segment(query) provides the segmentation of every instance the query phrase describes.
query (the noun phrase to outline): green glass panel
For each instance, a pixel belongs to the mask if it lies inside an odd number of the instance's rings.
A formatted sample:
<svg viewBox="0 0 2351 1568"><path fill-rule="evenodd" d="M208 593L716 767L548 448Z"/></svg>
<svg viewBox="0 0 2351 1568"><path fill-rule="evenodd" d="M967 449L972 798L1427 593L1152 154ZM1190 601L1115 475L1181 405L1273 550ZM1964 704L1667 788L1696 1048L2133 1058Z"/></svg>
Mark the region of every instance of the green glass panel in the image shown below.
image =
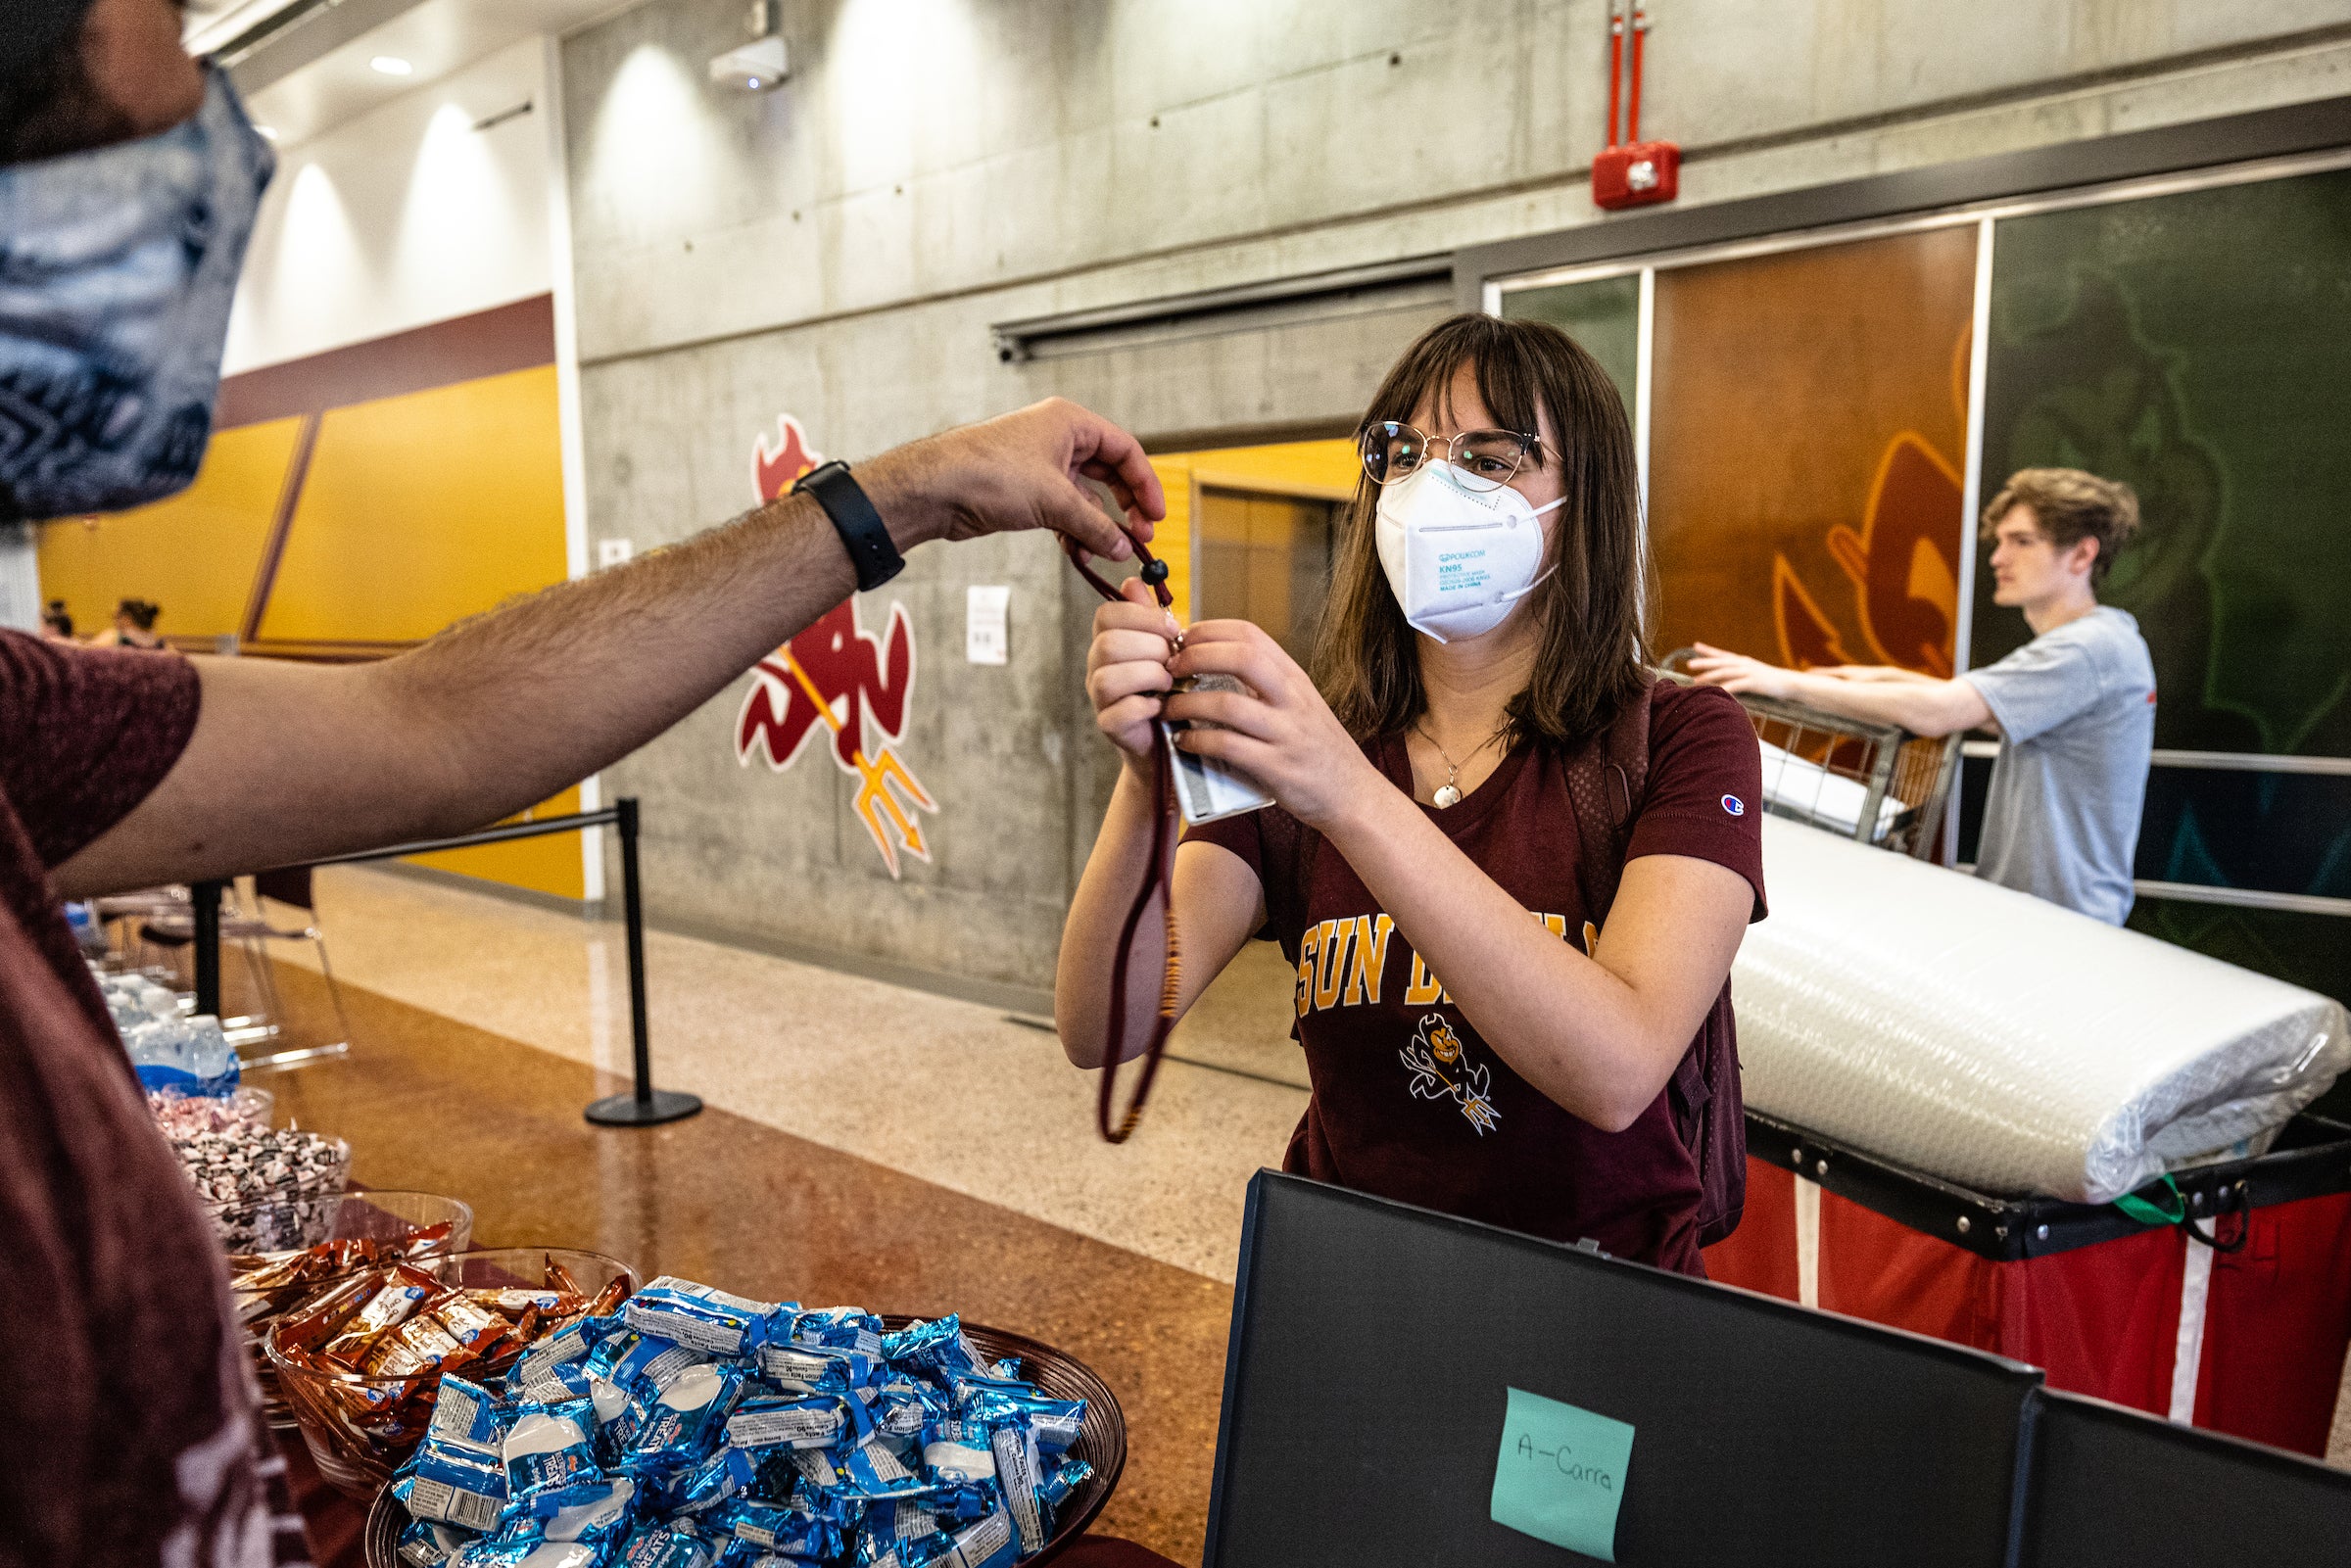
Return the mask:
<svg viewBox="0 0 2351 1568"><path fill-rule="evenodd" d="M2351 1005L2351 918L2325 914L2244 908L2143 896L2137 899L2127 925L2132 928L2330 996Z"/></svg>
<svg viewBox="0 0 2351 1568"><path fill-rule="evenodd" d="M1638 369L1639 275L1633 274L1554 286L1505 291L1500 313L1507 319L1537 319L1559 327L1594 356L1615 386L1629 418L1635 404Z"/></svg>
<svg viewBox="0 0 2351 1568"><path fill-rule="evenodd" d="M2131 483L2141 496L2144 534L2121 553L2100 596L2135 614L2153 651L2159 683L2158 746L2351 756L2351 171L2332 171L2005 219L1996 229L1983 460L1987 496L2017 467L2075 466ZM2021 615L1992 605L1989 565L1979 560L1970 663L1988 664L2027 640Z"/></svg>

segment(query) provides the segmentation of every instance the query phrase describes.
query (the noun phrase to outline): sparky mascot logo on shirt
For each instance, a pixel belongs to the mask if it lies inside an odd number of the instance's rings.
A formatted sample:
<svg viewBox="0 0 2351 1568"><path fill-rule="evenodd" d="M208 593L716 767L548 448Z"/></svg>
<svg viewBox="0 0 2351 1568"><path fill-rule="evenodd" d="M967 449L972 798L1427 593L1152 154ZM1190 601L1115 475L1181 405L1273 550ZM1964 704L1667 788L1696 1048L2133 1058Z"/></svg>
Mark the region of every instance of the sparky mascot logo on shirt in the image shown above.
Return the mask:
<svg viewBox="0 0 2351 1568"><path fill-rule="evenodd" d="M937 804L894 749L902 743L915 677L915 645L909 617L902 604L891 603L886 632L880 636L863 628L856 599L852 595L756 665L736 724L736 747L740 766L761 754L776 773L790 769L820 726L829 733L832 757L842 773L860 782L852 806L893 879L901 877L900 852L928 862L932 855L918 813L937 813ZM780 442L772 449L763 437L753 444L753 481L760 503L777 499L821 462L796 419L788 414L778 418Z"/></svg>
<svg viewBox="0 0 2351 1568"><path fill-rule="evenodd" d="M1485 1066L1472 1064L1460 1037L1441 1013L1429 1013L1421 1019L1413 1042L1399 1053L1412 1076L1410 1090L1412 1097L1433 1101L1452 1099L1480 1137L1499 1123L1499 1113L1492 1104L1490 1072Z"/></svg>

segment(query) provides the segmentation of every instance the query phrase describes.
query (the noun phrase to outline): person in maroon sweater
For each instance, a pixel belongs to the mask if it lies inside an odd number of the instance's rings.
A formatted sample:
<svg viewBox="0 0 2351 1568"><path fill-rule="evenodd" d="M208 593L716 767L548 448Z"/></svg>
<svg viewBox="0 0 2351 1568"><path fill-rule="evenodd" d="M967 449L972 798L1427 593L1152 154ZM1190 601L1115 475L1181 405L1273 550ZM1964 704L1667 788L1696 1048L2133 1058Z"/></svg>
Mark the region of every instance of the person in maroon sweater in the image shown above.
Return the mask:
<svg viewBox="0 0 2351 1568"><path fill-rule="evenodd" d="M269 1517L252 1382L217 1243L150 1116L59 900L231 874L476 828L551 795L667 729L919 542L1051 527L1113 558L1132 549L1083 482L1104 483L1142 540L1162 508L1156 480L1131 437L1059 401L898 449L858 467L862 517L838 490L786 497L674 548L471 620L411 653L371 665L332 666L81 648L0 631L0 1568L263 1564L303 1542ZM182 54L174 0L11 0L0 31L0 523L119 509L169 494L193 479L209 435L229 302L270 158L224 78Z"/></svg>
<svg viewBox="0 0 2351 1568"><path fill-rule="evenodd" d="M1430 329L1387 375L1363 423L1365 477L1340 523L1312 679L1263 630L1243 621L1205 621L1183 633L1138 591L1098 612L1086 678L1099 724L1127 760L1065 928L1056 995L1059 1031L1072 1062L1094 1069L1107 1052L1112 949L1149 855L1154 720L1200 721L1178 743L1237 767L1276 797L1277 806L1193 828L1177 851L1172 884L1182 958L1178 1003L1187 1008L1253 933L1277 940L1298 972L1293 1005L1313 1093L1284 1165L1325 1181L1698 1274L1701 1175L1669 1104L1668 1086L1715 1011L1746 924L1762 916L1758 749L1744 711L1722 691L1658 684L1651 694L1648 772L1623 843L1625 867L1603 930L1584 909L1568 764L1648 683L1642 634L1643 552L1633 444L1620 402L1598 363L1560 332L1542 324L1464 315ZM1160 985L1164 928L1145 920L1128 1006L1146 1015ZM1235 676L1247 690L1170 692L1178 678Z"/></svg>

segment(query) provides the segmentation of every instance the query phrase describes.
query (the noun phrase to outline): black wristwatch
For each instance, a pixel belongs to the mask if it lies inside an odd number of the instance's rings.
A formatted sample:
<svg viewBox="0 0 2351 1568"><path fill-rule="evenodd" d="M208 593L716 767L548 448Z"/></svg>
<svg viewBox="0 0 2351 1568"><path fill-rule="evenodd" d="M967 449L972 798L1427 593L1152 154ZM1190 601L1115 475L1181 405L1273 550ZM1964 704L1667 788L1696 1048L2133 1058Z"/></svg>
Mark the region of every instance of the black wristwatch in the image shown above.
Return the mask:
<svg viewBox="0 0 2351 1568"><path fill-rule="evenodd" d="M808 492L825 510L841 539L854 567L859 591L872 591L900 573L905 563L880 516L842 460L832 460L803 475L792 488Z"/></svg>

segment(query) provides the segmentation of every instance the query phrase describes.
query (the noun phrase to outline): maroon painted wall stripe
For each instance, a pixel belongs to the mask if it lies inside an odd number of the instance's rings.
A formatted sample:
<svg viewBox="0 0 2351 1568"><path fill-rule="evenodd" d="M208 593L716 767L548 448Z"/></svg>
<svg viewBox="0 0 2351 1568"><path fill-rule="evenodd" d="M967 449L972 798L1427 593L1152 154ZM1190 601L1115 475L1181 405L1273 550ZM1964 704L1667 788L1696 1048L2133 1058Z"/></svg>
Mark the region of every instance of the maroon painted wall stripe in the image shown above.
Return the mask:
<svg viewBox="0 0 2351 1568"><path fill-rule="evenodd" d="M552 295L541 296L226 378L216 409L215 428L224 429L415 392L555 362Z"/></svg>

